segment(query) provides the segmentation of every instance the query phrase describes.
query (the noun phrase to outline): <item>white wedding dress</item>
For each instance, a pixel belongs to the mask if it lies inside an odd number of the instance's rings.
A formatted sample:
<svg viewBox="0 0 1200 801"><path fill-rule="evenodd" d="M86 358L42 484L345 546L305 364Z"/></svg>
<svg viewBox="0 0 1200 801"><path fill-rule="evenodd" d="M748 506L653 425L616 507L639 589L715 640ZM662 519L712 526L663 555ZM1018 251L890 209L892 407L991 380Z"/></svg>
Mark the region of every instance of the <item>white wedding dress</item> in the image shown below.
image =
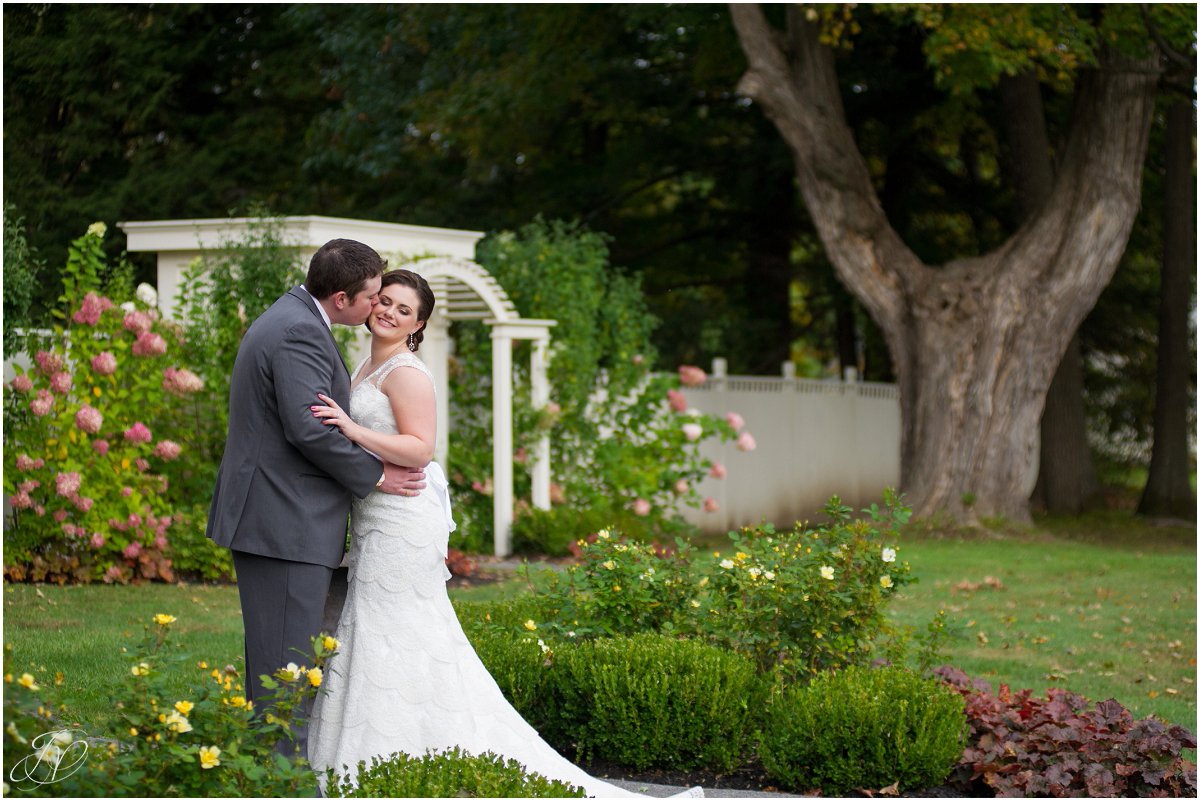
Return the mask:
<svg viewBox="0 0 1200 801"><path fill-rule="evenodd" d="M340 652L330 661L310 721L308 756L324 787L324 771L332 766L339 774L355 776L358 762L402 752L415 756L457 746L474 755L490 751L523 764L528 771L583 787L589 796L634 798L638 795L594 778L553 750L507 701L464 635L444 585L450 574L445 565L449 532L453 529L446 478L436 462L426 468L427 489L414 498L374 492L354 504L351 521L352 543L348 558L349 586L337 631ZM395 368L418 369L432 380L428 369L415 355L401 352L364 379L353 389L349 411L355 422L378 431L398 433L390 403L379 387ZM702 790L694 788L681 795L702 796Z"/></svg>

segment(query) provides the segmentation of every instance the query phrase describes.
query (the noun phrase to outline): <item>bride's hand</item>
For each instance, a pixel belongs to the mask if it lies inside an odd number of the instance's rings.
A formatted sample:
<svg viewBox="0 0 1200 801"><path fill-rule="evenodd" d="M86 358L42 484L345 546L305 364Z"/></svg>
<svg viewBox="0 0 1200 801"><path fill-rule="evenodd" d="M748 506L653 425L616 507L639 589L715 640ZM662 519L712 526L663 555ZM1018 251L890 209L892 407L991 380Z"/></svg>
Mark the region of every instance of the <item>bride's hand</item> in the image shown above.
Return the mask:
<svg viewBox="0 0 1200 801"><path fill-rule="evenodd" d="M331 398L318 392L318 398L327 405L315 405L311 407L314 417L323 418L323 424L337 426L349 439L354 440L357 432L360 428L338 404Z"/></svg>

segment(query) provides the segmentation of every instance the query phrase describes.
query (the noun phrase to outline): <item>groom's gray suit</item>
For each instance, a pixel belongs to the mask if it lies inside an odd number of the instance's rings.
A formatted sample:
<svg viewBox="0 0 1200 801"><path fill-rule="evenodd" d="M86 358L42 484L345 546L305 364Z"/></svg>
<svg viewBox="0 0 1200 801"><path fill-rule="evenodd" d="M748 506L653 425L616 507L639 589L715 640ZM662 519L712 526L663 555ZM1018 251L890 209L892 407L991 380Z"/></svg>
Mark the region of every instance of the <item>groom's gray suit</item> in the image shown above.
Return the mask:
<svg viewBox="0 0 1200 801"><path fill-rule="evenodd" d="M335 426L324 426L309 408L320 403L317 392L331 396L343 409L349 409L350 379L330 330L313 299L303 287L296 287L280 298L250 326L238 350L231 380L228 435L210 510L207 537L233 551L245 626L248 696L255 701L264 694L258 675L271 673L290 662L303 663L313 635L319 631L332 572L342 559L352 497L365 498L375 487L384 469L381 461L348 440ZM305 753L306 728L297 732L301 756Z"/></svg>

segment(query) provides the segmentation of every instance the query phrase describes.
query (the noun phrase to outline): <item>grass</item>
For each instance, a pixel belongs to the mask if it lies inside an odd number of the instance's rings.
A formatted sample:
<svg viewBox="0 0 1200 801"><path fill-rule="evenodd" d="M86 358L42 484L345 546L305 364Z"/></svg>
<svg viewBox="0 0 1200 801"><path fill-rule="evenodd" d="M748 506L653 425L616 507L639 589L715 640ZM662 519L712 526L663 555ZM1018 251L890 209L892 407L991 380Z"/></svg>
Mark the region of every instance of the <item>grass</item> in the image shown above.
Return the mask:
<svg viewBox="0 0 1200 801"><path fill-rule="evenodd" d="M1089 517L1039 520L1034 527L999 527L962 531L914 531L902 541L901 558L909 561L920 582L905 588L888 611L897 622L921 626L942 608L958 625L963 636L949 645L945 660L975 677L1041 692L1058 685L1097 701L1113 696L1139 717L1153 714L1196 731L1196 527L1156 527L1119 512ZM143 627L159 611L177 616L173 638L191 654L216 666L238 661L243 649L237 588L201 585L77 586L4 585L4 639L14 647L9 670L52 682L56 670L64 674L63 692L71 699L67 718L93 728L110 714L107 689L129 672L129 650L139 643ZM496 600L528 591L523 580L453 591L455 600ZM180 677L180 691L186 689L188 677Z"/></svg>

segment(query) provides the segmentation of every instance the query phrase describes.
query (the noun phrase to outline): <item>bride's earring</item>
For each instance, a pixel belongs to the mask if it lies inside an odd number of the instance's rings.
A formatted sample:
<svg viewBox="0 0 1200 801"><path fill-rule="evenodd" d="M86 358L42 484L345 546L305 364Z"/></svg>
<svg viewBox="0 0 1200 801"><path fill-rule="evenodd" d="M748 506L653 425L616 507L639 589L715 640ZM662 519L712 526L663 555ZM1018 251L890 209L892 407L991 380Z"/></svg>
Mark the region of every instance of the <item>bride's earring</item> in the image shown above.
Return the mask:
<svg viewBox="0 0 1200 801"><path fill-rule="evenodd" d="M417 348L413 333L409 333L407 340L407 346L410 352L416 352Z"/></svg>

